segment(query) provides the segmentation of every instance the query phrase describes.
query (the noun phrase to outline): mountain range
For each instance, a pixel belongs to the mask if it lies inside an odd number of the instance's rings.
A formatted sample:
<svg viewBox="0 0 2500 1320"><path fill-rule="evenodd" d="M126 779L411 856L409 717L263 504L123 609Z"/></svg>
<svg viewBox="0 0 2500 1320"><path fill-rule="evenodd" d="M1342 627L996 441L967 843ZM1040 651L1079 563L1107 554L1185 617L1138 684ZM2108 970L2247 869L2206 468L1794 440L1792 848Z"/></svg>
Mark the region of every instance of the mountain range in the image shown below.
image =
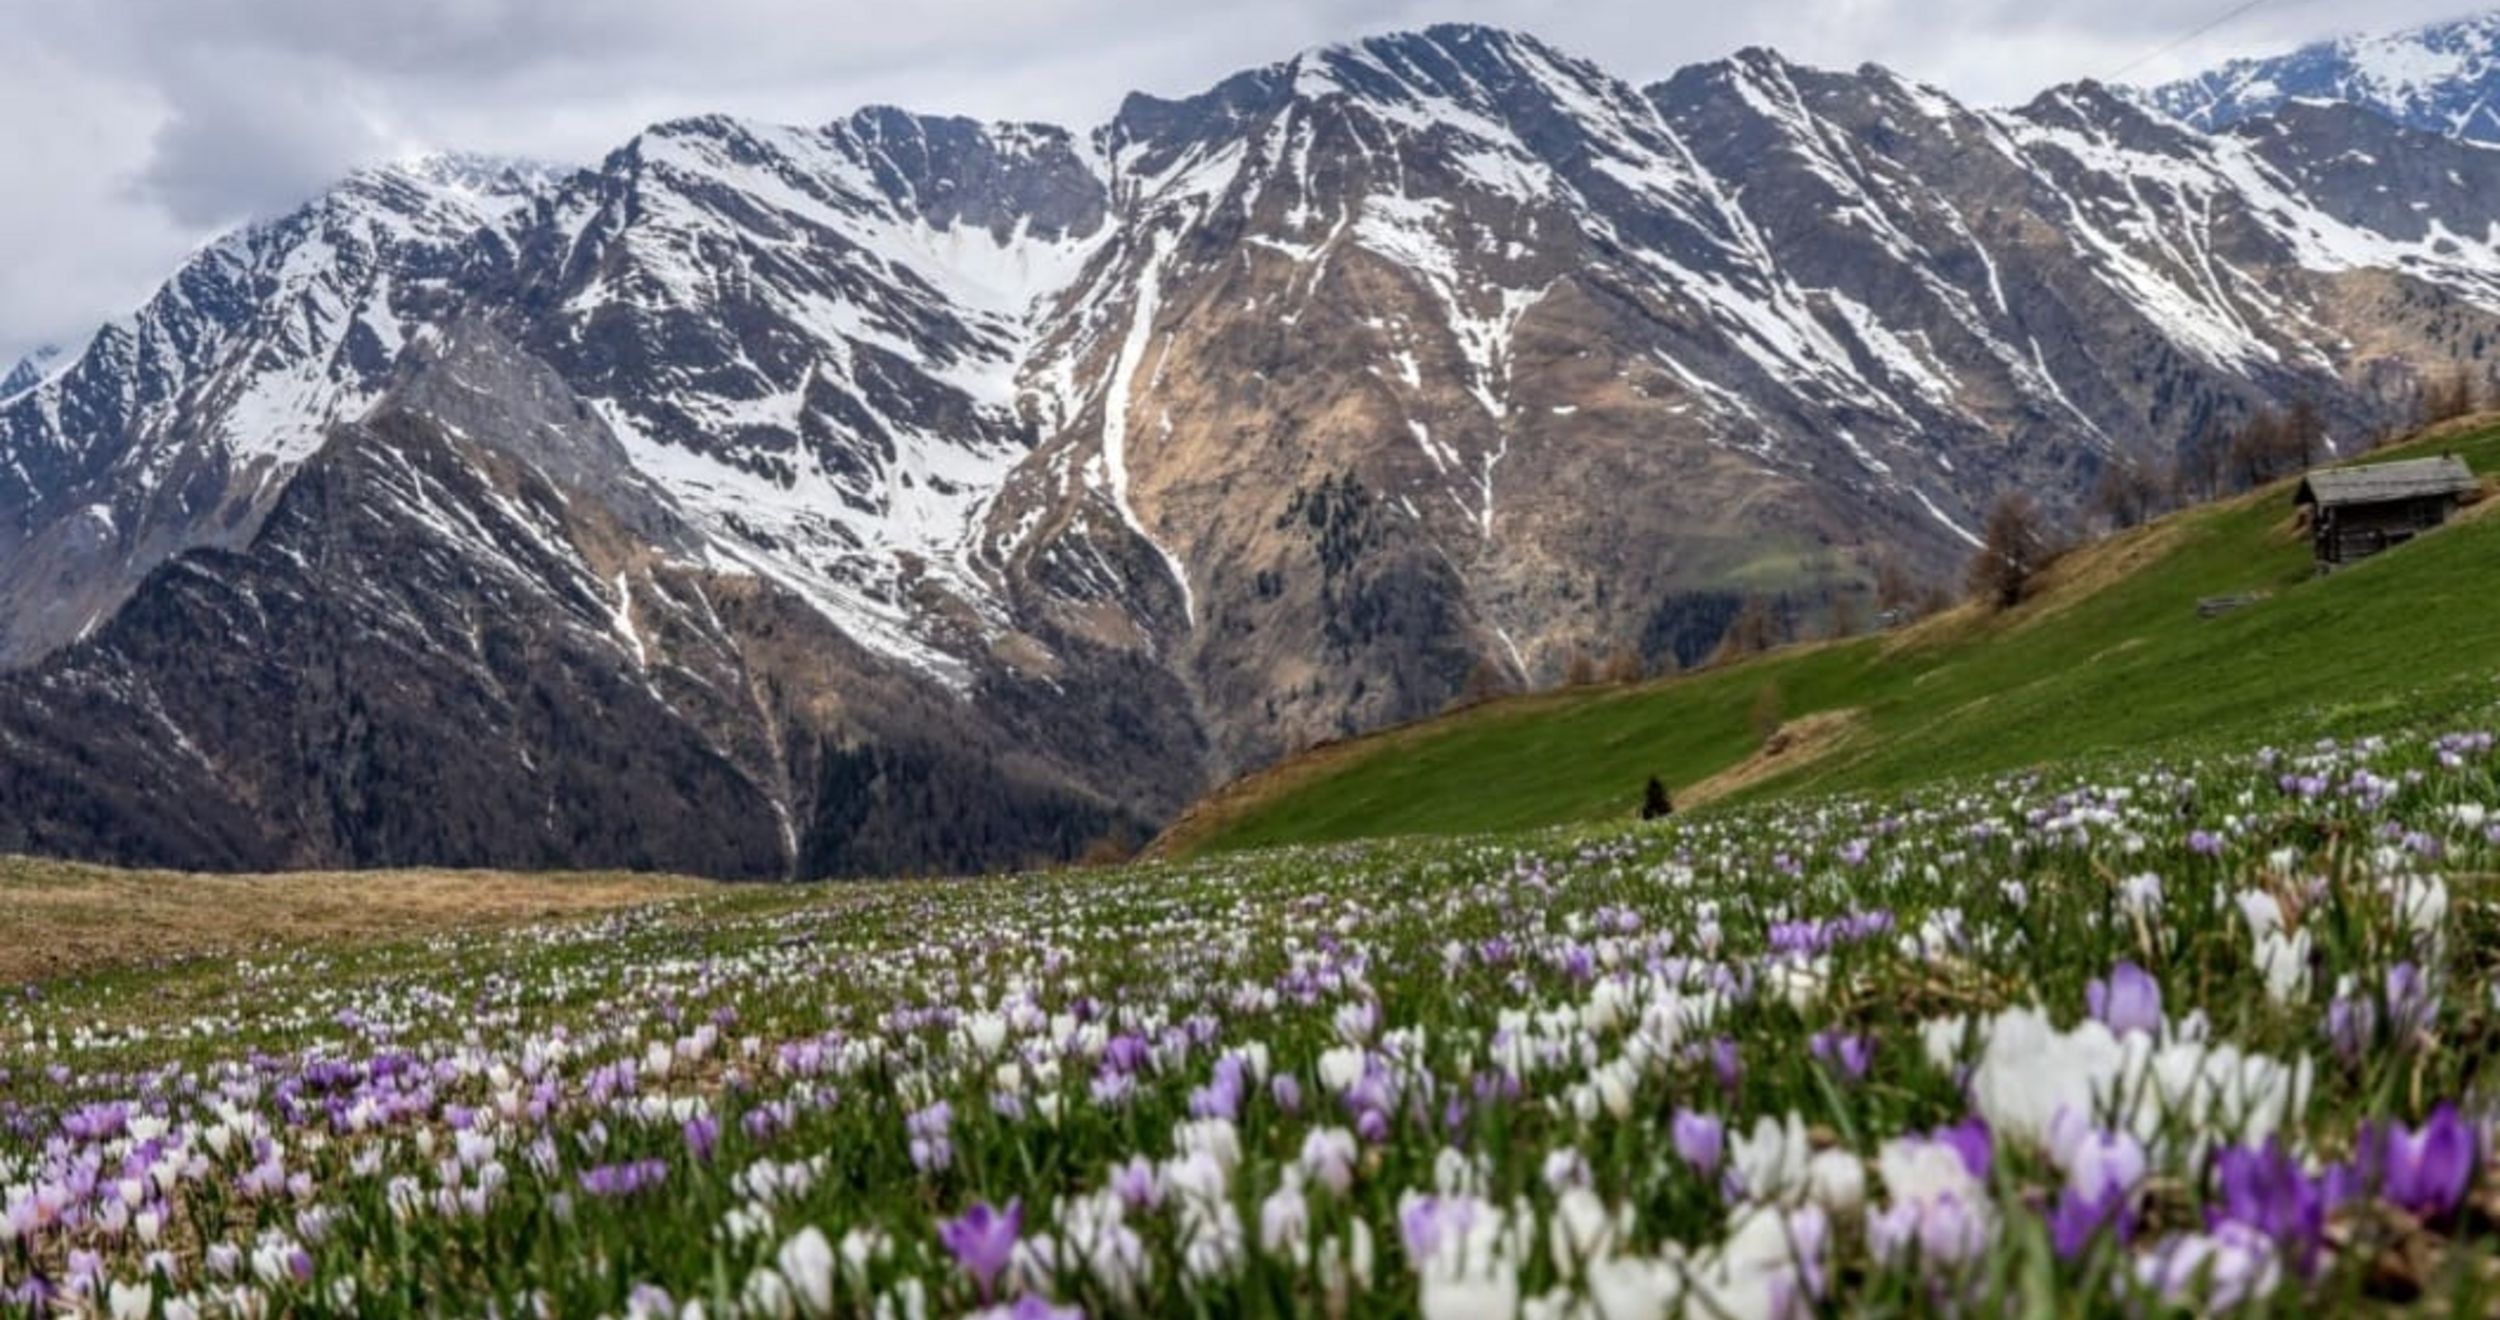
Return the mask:
<svg viewBox="0 0 2500 1320"><path fill-rule="evenodd" d="M2500 331L2500 154L2353 104L2289 97L2199 130L2149 95L2078 83L2011 110L1975 108L1881 69L1818 71L1754 49L1641 88L1518 32L1445 26L1313 50L1177 100L1135 94L1090 132L869 110L812 128L704 116L652 126L587 170L438 156L358 173L301 209L204 247L140 309L0 393L0 849L180 867L635 866L754 878L974 868L1072 856L1100 840L1140 837L1206 787L1301 747L1429 713L1485 683L1542 684L1598 653L1692 664L1753 594L1803 624L1862 602L1884 560L1942 579L1966 557L1990 502L2014 488L2070 513L2111 463L2167 461L2262 407L2306 395L2345 444L2408 414L2425 375L2486 360Z"/></svg>
<svg viewBox="0 0 2500 1320"><path fill-rule="evenodd" d="M2150 90L2147 101L2193 127L2216 130L2299 101L2358 105L2413 129L2488 144L2500 144L2500 14L2486 13L2390 33L2356 34L2310 44L2286 54L2233 60L2204 73Z"/></svg>

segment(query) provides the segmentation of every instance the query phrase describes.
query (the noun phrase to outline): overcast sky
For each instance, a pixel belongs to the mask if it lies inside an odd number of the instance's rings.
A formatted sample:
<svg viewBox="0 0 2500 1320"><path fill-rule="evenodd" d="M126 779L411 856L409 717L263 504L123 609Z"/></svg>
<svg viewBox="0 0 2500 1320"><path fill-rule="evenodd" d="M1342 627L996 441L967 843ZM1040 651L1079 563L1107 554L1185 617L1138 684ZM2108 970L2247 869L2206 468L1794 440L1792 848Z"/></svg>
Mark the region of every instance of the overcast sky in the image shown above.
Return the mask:
<svg viewBox="0 0 2500 1320"><path fill-rule="evenodd" d="M1757 43L1817 65L1883 63L1982 103L2018 102L2053 82L2115 73L2234 7L2235 0L896 0L0 0L0 369L39 342L73 342L144 297L197 241L234 223L285 209L353 166L429 149L465 149L587 163L657 118L719 110L791 122L823 122L867 103L1091 127L1130 89L1177 96L1310 45L1450 19L1519 27L1640 82ZM2363 23L2379 30L2473 10L2452 0L2272 0L2204 37L2134 69L2129 81L2153 81L2239 54L2280 50Z"/></svg>

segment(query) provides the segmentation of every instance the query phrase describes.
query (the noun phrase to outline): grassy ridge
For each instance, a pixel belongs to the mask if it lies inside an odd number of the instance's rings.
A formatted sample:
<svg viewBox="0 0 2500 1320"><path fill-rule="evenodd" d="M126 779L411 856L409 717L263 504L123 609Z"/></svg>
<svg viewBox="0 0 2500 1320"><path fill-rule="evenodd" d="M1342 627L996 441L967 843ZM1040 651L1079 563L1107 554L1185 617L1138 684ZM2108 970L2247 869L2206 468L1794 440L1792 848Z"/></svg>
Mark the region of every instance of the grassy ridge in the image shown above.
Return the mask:
<svg viewBox="0 0 2500 1320"><path fill-rule="evenodd" d="M1180 854L1385 835L1503 830L1605 818L1630 812L1648 775L1685 787L1724 774L1756 754L1753 708L1768 685L1788 718L1843 709L1859 714L1849 737L1825 755L1762 765L1735 796L1816 788L1892 789L1960 772L2013 768L2042 760L2259 733L2347 731L2489 698L2499 652L2500 518L2476 516L2393 554L2322 580L2311 575L2308 546L2293 524L2288 484L2184 512L2070 556L2035 600L2003 616L1965 608L1896 635L1786 650L1748 662L1638 686L1547 694L1505 701L1323 752L1227 790L1174 828L1162 850ZM2409 453L2455 450L2482 474L2500 471L2500 427L2487 420L2414 441ZM2194 612L2202 597L2265 592L2263 603L2210 621Z"/></svg>

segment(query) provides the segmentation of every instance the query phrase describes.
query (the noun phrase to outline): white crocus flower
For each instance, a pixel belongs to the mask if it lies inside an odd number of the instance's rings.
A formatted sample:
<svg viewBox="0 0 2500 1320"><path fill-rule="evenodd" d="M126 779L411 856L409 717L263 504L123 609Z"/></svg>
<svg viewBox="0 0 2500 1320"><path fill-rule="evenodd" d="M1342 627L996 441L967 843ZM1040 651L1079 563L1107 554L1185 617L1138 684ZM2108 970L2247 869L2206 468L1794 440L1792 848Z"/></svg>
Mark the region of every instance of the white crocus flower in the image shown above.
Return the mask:
<svg viewBox="0 0 2500 1320"><path fill-rule="evenodd" d="M1971 1077L1973 1104L1996 1132L2038 1150L2048 1150L2060 1113L2091 1114L2095 1100L2119 1074L2126 1052L2106 1026L2088 1018L2071 1031L2059 1032L2039 1009L2019 1008L2002 1012L1986 1026L1986 1041Z"/></svg>
<svg viewBox="0 0 2500 1320"><path fill-rule="evenodd" d="M1686 1314L1734 1320L1769 1320L1809 1309L1807 1279L1819 1276L1828 1223L1821 1209L1810 1206L1793 1211L1758 1205L1741 1211L1724 1245L1698 1258L1686 1275Z"/></svg>
<svg viewBox="0 0 2500 1320"><path fill-rule="evenodd" d="M1260 1216L1260 1247L1267 1254L1291 1259L1299 1267L1308 1264L1310 1215L1308 1201L1299 1182L1299 1176L1289 1165L1286 1179L1262 1204Z"/></svg>
<svg viewBox="0 0 2500 1320"><path fill-rule="evenodd" d="M783 1244L776 1257L780 1275L802 1313L811 1317L829 1316L833 1313L836 1257L831 1245L816 1227L808 1226Z"/></svg>
<svg viewBox="0 0 2500 1320"><path fill-rule="evenodd" d="M1364 1050L1353 1047L1337 1047L1323 1052L1318 1059L1317 1074L1322 1086L1331 1093L1344 1093L1364 1077L1366 1058Z"/></svg>
<svg viewBox="0 0 2500 1320"><path fill-rule="evenodd" d="M1632 1232L1632 1215L1628 1206L1611 1212L1600 1197L1586 1187L1567 1187L1557 1198L1555 1211L1548 1223L1549 1251L1557 1272L1566 1279L1576 1277L1585 1264L1611 1255Z"/></svg>
<svg viewBox="0 0 2500 1320"><path fill-rule="evenodd" d="M1628 1257L1590 1261L1585 1278L1588 1295L1588 1313L1596 1320L1666 1320L1682 1296L1682 1270L1673 1261Z"/></svg>
<svg viewBox="0 0 2500 1320"><path fill-rule="evenodd" d="M1969 1036L1970 1019L1965 1015L1955 1014L1922 1022L1919 1029L1923 1055L1939 1070L1950 1071L1961 1062Z"/></svg>
<svg viewBox="0 0 2500 1320"><path fill-rule="evenodd" d="M2286 934L2278 930L2269 930L2257 936L2254 958L2262 974L2268 995L2277 1004L2288 1005L2307 998L2311 982L2310 959L2313 943L2306 929Z"/></svg>
<svg viewBox="0 0 2500 1320"><path fill-rule="evenodd" d="M1730 1143L1731 1165L1748 1196L1756 1202L1785 1202L1802 1197L1808 1189L1808 1167L1812 1153L1801 1118L1792 1110L1783 1121L1766 1116L1760 1117L1749 1135L1732 1135Z"/></svg>
<svg viewBox="0 0 2500 1320"><path fill-rule="evenodd" d="M153 1308L154 1292L152 1285L144 1281L132 1284L115 1281L107 1289L109 1313L113 1320L147 1320Z"/></svg>
<svg viewBox="0 0 2500 1320"><path fill-rule="evenodd" d="M2263 890L2249 889L2240 891L2234 896L2234 901L2251 931L2253 937L2261 938L2268 933L2279 933L2286 927L2281 905L2273 894Z"/></svg>
<svg viewBox="0 0 2500 1320"><path fill-rule="evenodd" d="M1793 1009L1800 1012L1808 1011L1821 1001L1829 984L1830 960L1825 957L1809 960L1783 961L1772 965L1766 973L1767 989L1781 998Z"/></svg>
<svg viewBox="0 0 2500 1320"><path fill-rule="evenodd" d="M2429 950L2435 952L2445 924L2450 905L2447 886L2437 876L2409 875L2396 880L2390 888L2397 919L2418 939L2427 943Z"/></svg>
<svg viewBox="0 0 2500 1320"><path fill-rule="evenodd" d="M1808 1198L1841 1220L1854 1218L1863 1207L1866 1199L1866 1181L1864 1165L1855 1154L1841 1150L1829 1150L1816 1153L1807 1165Z"/></svg>

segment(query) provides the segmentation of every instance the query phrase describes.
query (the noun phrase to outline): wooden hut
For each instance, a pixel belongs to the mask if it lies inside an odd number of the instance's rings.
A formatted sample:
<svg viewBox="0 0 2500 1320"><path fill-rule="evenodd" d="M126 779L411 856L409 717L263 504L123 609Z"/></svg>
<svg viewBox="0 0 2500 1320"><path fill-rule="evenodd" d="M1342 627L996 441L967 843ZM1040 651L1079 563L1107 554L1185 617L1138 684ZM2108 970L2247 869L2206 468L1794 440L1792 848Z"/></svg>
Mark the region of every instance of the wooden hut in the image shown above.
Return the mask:
<svg viewBox="0 0 2500 1320"><path fill-rule="evenodd" d="M2317 471L2304 478L2296 493L2294 506L2308 508L2313 550L2321 573L2364 559L2446 523L2464 497L2479 488L2473 473L2459 458L2450 456Z"/></svg>

